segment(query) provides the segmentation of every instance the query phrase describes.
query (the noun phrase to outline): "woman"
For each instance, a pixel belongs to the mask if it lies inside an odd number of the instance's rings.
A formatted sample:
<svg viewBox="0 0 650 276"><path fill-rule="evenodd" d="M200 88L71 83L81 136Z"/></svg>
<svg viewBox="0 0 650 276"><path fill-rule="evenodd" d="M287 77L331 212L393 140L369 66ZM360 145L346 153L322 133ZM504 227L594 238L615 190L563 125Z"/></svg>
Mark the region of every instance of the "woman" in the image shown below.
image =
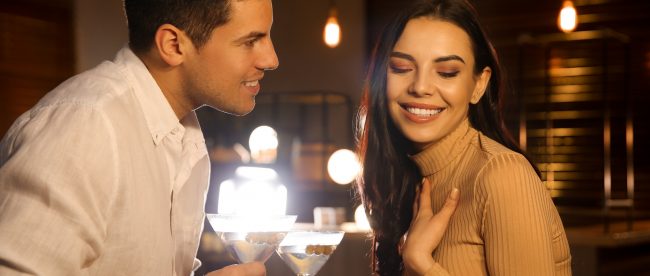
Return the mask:
<svg viewBox="0 0 650 276"><path fill-rule="evenodd" d="M508 135L501 117L500 109L503 80L496 55L479 23L473 7L464 0L430 0L418 3L397 17L385 30L377 46L359 114L365 121L360 133L359 150L364 169L358 183L359 193L367 211L374 233L373 268L380 275L570 275L570 252L560 217L534 167Z"/></svg>

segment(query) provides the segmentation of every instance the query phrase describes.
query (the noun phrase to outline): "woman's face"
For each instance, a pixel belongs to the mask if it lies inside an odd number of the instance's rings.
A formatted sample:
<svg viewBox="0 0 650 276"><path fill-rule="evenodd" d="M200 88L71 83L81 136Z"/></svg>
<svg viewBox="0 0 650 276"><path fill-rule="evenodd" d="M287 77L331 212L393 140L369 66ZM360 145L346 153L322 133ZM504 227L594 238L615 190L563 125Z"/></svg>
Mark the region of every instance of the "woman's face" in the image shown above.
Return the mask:
<svg viewBox="0 0 650 276"><path fill-rule="evenodd" d="M487 67L478 75L474 74L474 57L469 36L463 29L451 23L429 18L422 17L410 20L406 25L390 56L387 74L387 88L388 108L391 118L399 130L420 150L435 143L453 131L468 115L469 104L479 102L489 80L491 70Z"/></svg>

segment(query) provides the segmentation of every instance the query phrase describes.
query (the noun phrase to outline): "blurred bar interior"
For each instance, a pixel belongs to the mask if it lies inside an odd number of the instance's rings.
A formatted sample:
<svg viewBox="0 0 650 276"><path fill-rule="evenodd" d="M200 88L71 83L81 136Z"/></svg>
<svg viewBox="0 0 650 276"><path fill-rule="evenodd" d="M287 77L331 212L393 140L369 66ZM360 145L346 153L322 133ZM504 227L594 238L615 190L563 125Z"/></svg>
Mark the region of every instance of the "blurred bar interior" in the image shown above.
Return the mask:
<svg viewBox="0 0 650 276"><path fill-rule="evenodd" d="M574 275L648 275L650 259L650 160L650 109L646 106L650 101L650 0L567 0L577 11L575 30L560 30L558 20L564 1L473 0L499 55L510 82L511 92L505 96L507 125L522 146L535 160L562 216L572 247ZM255 165L274 170L286 190L286 214L298 214L298 222L308 225L314 222L314 209L318 207L316 214L334 214L333 223L353 222L357 203L351 185L337 185L326 171L330 155L340 149L354 150L354 120L370 52L380 30L393 12L407 5L409 1L383 0L313 1L275 0L272 34L281 65L278 70L267 74L254 111L246 117L234 117L206 108L198 111L214 167L206 212L217 213L220 183L234 176L236 168L245 165L249 136L257 126L268 125L276 131L277 147L273 161ZM76 73L93 67L102 60L111 59L127 38L120 0L3 0L0 6L0 80L3 88L0 94L0 134L4 134L14 120L57 84ZM321 271L321 275L369 275L369 245L365 230L355 228L349 231L339 249ZM230 262L207 223L198 256L204 261L203 272ZM340 40L336 46L325 45L324 25L333 13L340 28ZM288 275L289 271L275 255L267 264L269 275Z"/></svg>

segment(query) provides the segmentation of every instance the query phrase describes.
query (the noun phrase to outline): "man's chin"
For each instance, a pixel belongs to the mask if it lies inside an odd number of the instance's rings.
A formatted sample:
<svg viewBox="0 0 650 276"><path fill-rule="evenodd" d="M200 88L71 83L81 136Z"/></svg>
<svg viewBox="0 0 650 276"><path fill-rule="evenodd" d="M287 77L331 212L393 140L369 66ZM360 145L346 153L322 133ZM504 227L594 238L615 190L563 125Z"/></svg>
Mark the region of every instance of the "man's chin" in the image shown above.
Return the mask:
<svg viewBox="0 0 650 276"><path fill-rule="evenodd" d="M253 111L255 105L253 104L251 107L247 108L240 108L242 109L234 108L225 108L211 107L213 108L220 111L231 115L238 116L244 116L248 114Z"/></svg>

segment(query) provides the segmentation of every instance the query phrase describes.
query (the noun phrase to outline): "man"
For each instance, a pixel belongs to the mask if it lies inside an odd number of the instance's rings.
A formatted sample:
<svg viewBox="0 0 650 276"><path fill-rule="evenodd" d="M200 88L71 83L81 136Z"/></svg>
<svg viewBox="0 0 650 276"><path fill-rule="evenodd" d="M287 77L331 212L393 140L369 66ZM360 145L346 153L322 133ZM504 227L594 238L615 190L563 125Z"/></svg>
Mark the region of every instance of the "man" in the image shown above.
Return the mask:
<svg viewBox="0 0 650 276"><path fill-rule="evenodd" d="M189 275L201 264L195 258L204 219L204 207L209 178L209 161L205 144L194 110L204 105L237 115L244 115L253 109L264 71L276 69L278 62L270 37L272 18L272 0L124 0L129 29L129 46L120 51L113 62L106 62L65 82L46 95L37 105L17 119L0 144L0 275L29 274L48 275ZM266 271L261 263L227 267L213 275L263 275Z"/></svg>

